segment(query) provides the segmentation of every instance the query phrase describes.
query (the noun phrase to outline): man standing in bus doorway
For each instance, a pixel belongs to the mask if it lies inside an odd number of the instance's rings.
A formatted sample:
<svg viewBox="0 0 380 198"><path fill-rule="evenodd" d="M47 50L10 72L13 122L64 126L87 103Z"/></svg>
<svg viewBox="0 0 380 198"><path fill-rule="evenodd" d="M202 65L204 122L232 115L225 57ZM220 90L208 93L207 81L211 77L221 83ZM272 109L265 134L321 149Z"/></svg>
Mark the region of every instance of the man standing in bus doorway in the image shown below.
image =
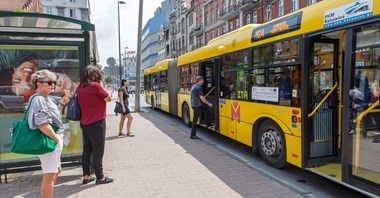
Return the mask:
<svg viewBox="0 0 380 198"><path fill-rule="evenodd" d="M211 109L212 107L212 103L208 102L203 94L202 84L203 85L204 84L204 80L202 76L197 76L196 79L196 84L194 85L193 86L191 90L191 105L194 111L192 126L191 134L190 138L193 139L201 139L197 136L196 135L196 127L202 108L203 103L207 104Z"/></svg>

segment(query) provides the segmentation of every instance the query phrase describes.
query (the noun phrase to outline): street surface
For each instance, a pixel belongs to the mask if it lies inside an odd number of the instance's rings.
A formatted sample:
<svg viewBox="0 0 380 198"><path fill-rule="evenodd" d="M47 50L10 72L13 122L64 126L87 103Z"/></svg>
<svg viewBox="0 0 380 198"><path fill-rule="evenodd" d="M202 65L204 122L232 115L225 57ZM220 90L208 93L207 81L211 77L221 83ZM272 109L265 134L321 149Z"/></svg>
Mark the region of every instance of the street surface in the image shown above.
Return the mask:
<svg viewBox="0 0 380 198"><path fill-rule="evenodd" d="M54 197L207 197L348 197L364 197L356 192L309 172L292 167L281 170L272 168L261 161L258 156L252 155L249 148L205 129L199 129L198 134L203 140L193 140L189 138L190 129L183 125L180 119L160 111L153 111L144 104L141 105L144 112L131 114L134 118L131 131L137 136L117 138L119 119L113 112L114 102L110 102L107 108L107 123L106 146L104 160L104 167L105 175L115 179L113 183L105 185L95 185L95 182L85 185L81 185L81 177L82 171L81 167L74 167L64 168L55 188ZM28 172L8 175L8 184L0 183L0 197L39 197L39 186L41 182L41 171ZM131 98L131 107L135 99Z"/></svg>

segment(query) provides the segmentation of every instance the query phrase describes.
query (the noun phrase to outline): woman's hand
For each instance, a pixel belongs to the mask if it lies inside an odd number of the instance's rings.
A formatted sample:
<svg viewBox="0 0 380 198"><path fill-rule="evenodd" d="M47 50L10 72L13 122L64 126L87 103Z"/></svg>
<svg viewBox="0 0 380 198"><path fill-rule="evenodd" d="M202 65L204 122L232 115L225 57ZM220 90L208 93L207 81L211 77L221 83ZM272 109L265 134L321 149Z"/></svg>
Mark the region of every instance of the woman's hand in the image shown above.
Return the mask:
<svg viewBox="0 0 380 198"><path fill-rule="evenodd" d="M60 140L60 137L56 134L55 133L54 137L53 141L54 140L56 144L58 144Z"/></svg>
<svg viewBox="0 0 380 198"><path fill-rule="evenodd" d="M63 106L65 106L68 102L70 99L65 98L67 97L62 97L61 101L60 99L60 104Z"/></svg>
<svg viewBox="0 0 380 198"><path fill-rule="evenodd" d="M69 90L65 90L65 95L61 98L60 103L63 107L64 106L69 102L70 98L70 91Z"/></svg>
<svg viewBox="0 0 380 198"><path fill-rule="evenodd" d="M122 107L123 114L124 113L126 112L126 108L124 107Z"/></svg>

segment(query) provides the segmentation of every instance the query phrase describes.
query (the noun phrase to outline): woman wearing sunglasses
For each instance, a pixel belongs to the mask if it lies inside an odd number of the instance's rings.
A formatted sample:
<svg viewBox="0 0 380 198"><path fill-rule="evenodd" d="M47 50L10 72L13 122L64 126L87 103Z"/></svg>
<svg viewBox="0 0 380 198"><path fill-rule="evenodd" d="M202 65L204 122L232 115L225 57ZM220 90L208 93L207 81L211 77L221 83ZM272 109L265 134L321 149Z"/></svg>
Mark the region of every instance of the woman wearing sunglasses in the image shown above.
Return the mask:
<svg viewBox="0 0 380 198"><path fill-rule="evenodd" d="M54 151L38 156L40 160L43 174L43 177L41 185L41 193L42 197L52 197L55 183L56 183L58 175L61 171L61 163L60 159L63 147L63 142L62 142L64 127L61 118L61 112L62 106L65 106L69 99L68 95L62 98L58 107L49 96L50 93L54 92L57 78L55 74L48 70L41 70L34 73L31 77L31 81L36 91L29 102L28 123L31 129L38 129L51 138L57 143L56 149ZM59 129L56 133L51 126L51 124L58 125Z"/></svg>

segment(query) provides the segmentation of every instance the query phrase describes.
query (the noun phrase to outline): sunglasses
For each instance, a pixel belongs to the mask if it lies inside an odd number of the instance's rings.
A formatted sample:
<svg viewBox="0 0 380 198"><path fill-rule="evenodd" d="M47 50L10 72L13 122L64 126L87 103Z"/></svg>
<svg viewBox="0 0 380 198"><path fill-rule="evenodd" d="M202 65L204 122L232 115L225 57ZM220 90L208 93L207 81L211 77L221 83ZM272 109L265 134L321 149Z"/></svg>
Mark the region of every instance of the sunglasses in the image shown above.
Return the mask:
<svg viewBox="0 0 380 198"><path fill-rule="evenodd" d="M46 83L50 86L54 84L55 86L57 83L57 81L53 81L52 80L48 81L38 81L41 83Z"/></svg>

